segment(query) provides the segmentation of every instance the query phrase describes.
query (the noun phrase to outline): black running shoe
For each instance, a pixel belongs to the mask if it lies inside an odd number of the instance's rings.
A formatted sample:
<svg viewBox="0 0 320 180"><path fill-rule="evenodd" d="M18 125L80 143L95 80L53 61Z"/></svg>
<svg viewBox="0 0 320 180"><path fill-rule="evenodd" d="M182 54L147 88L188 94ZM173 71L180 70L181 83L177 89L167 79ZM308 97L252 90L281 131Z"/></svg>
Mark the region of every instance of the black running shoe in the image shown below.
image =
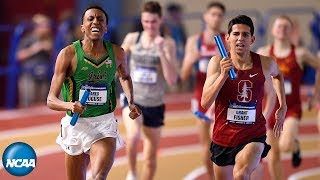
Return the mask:
<svg viewBox="0 0 320 180"><path fill-rule="evenodd" d="M296 145L297 143L298 147L297 151L293 152L292 155L292 166L295 168L299 167L301 163L302 160L301 155L300 149L300 145L298 140L296 140Z"/></svg>

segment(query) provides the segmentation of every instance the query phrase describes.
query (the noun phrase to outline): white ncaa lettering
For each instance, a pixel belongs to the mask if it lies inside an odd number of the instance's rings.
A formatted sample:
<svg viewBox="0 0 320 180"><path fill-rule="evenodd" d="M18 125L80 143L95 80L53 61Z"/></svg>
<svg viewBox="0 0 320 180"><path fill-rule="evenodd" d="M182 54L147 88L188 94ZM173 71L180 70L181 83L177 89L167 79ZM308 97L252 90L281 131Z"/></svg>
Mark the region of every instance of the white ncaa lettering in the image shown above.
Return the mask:
<svg viewBox="0 0 320 180"><path fill-rule="evenodd" d="M7 159L6 168L10 167L11 168L15 167L17 168L28 167L32 166L31 167L35 168L35 159Z"/></svg>

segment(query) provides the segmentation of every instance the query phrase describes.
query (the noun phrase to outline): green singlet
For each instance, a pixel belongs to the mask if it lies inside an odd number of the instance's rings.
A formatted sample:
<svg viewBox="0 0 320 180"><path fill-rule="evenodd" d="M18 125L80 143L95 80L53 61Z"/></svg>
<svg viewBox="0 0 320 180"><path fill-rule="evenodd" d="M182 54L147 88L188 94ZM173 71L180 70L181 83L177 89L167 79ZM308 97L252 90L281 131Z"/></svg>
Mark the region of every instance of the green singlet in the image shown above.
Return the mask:
<svg viewBox="0 0 320 180"><path fill-rule="evenodd" d="M77 66L75 71L73 75L66 78L63 84L62 91L63 98L65 102L72 102L79 101L83 94L86 88L90 90L90 94L88 98L86 103L87 107L83 113L80 117L94 117L113 112L116 106L115 82L116 64L115 57L112 48L112 44L108 41L104 41L104 45L107 49L107 53L99 60L95 60L85 55L80 40L73 42L76 52L77 62ZM72 116L72 112L68 110L67 114Z"/></svg>

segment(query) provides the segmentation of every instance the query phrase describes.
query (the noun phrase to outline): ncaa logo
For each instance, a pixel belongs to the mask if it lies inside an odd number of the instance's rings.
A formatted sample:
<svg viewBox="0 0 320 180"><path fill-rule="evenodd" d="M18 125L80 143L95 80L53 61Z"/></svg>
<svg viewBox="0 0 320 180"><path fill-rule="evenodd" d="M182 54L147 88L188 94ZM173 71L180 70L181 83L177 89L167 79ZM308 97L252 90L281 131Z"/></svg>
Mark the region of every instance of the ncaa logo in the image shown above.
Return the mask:
<svg viewBox="0 0 320 180"><path fill-rule="evenodd" d="M3 166L6 170L6 171L12 175L17 176L24 176L32 172L36 165L36 154L33 148L29 145L25 143L21 142L17 142L8 146L5 150L3 154L2 159Z"/></svg>

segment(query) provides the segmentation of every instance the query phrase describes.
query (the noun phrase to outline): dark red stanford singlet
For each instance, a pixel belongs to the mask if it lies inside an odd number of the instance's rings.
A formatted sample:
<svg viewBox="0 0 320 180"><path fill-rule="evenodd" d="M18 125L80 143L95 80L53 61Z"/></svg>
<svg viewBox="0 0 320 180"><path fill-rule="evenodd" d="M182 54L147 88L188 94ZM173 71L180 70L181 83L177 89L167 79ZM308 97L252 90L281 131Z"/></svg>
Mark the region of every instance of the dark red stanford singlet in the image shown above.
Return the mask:
<svg viewBox="0 0 320 180"><path fill-rule="evenodd" d="M235 147L254 138L257 138L266 135L266 121L262 113L262 101L264 94L264 87L265 77L262 69L260 57L258 54L251 52L251 56L253 63L253 68L246 70L235 70L237 77L234 81L228 78L222 87L215 101L215 122L213 130L212 141L216 144L226 147Z"/></svg>

